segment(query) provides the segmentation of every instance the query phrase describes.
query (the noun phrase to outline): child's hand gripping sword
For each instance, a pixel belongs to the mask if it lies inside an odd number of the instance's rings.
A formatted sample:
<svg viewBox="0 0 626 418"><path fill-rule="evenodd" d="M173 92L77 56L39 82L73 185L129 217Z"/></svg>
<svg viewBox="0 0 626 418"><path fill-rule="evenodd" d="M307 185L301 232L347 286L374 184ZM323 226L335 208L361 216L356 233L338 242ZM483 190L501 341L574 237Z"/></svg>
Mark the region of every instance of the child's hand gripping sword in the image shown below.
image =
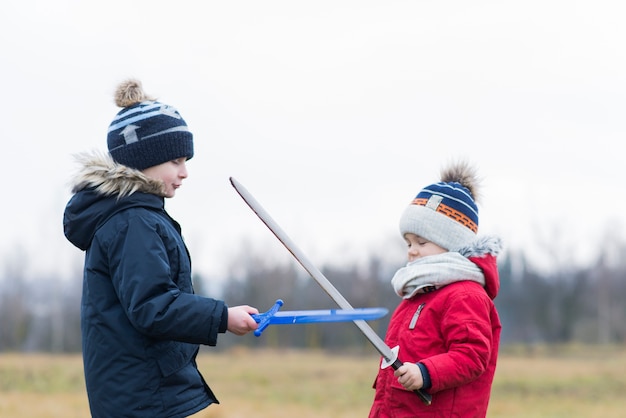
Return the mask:
<svg viewBox="0 0 626 418"><path fill-rule="evenodd" d="M229 178L232 185L245 202L311 276L322 288L337 304L341 308L345 310L355 310L336 288L330 282L308 259L264 209L246 189L246 188L232 177ZM391 365L395 371L404 364L398 357L399 346L397 346L392 349L386 345L365 320L359 319L353 321L365 336L381 355L384 360L381 364L381 368L385 368ZM422 390L416 390L414 391L426 405L430 405L432 401L431 395Z"/></svg>

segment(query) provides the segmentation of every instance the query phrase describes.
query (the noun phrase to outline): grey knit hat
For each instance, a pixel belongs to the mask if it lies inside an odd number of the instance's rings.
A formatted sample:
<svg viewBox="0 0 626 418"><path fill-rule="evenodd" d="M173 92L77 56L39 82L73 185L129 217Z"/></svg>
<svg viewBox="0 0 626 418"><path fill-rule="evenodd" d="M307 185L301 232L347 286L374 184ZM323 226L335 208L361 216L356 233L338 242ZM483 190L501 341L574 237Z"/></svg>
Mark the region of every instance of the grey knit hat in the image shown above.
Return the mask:
<svg viewBox="0 0 626 418"><path fill-rule="evenodd" d="M140 170L183 157L190 159L193 155L193 136L179 112L173 107L156 101L145 94L140 81L131 79L120 84L115 93L115 104L122 109L115 117L109 127L107 138L108 150L115 161L126 166Z"/></svg>

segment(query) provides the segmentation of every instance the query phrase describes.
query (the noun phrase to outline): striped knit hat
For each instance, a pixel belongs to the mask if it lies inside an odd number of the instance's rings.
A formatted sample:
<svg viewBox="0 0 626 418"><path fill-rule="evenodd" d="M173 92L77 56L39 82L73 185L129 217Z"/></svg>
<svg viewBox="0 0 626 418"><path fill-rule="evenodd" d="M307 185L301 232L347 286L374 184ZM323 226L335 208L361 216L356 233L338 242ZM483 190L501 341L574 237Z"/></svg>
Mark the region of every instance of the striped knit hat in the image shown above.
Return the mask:
<svg viewBox="0 0 626 418"><path fill-rule="evenodd" d="M400 232L403 237L408 233L412 233L428 240L449 251L455 252L471 244L477 238L478 224L478 209L475 201L477 194L478 181L474 169L465 163L456 163L441 172L441 181L426 187L420 191L403 213L400 220Z"/></svg>
<svg viewBox="0 0 626 418"><path fill-rule="evenodd" d="M113 159L119 163L140 170L183 157L191 158L193 154L193 136L178 111L174 108L150 98L144 92L139 80L127 80L119 85L115 93L115 102L117 106L123 108L116 116L109 127L107 139L108 149Z"/></svg>

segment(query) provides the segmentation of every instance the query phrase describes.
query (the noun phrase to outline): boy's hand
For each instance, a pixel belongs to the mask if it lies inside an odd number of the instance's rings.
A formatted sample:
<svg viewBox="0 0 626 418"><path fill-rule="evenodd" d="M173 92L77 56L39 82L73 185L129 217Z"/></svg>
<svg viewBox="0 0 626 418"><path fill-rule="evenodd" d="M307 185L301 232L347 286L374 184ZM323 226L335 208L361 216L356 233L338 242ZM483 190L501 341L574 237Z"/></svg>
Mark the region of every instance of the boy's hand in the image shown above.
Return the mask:
<svg viewBox="0 0 626 418"><path fill-rule="evenodd" d="M398 381L405 389L413 391L414 390L421 389L423 385L423 379L422 374L416 363L406 362L394 372L394 376L398 377Z"/></svg>
<svg viewBox="0 0 626 418"><path fill-rule="evenodd" d="M258 309L246 305L237 306L228 308L228 319L227 330L230 332L240 336L257 329L258 325L251 315L259 313Z"/></svg>

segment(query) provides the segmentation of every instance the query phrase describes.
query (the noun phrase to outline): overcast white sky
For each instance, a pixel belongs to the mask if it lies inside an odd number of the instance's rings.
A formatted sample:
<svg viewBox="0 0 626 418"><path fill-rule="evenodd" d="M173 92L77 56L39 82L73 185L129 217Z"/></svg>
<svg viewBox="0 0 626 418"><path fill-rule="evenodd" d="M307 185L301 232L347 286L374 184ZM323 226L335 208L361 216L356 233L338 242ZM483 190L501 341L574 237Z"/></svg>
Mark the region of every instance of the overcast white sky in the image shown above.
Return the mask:
<svg viewBox="0 0 626 418"><path fill-rule="evenodd" d="M141 79L147 92L178 108L195 135L196 155L189 165L190 177L165 208L182 224L197 271L213 277L224 273L229 259L247 249L276 249L285 260L290 257L231 188L228 178L234 176L248 188L315 263L328 263L384 251L404 251L397 231L398 215L421 188L438 180L439 169L452 159L465 158L477 165L484 180L479 233L501 235L509 249L520 248L536 256L547 253L546 243L580 261L594 256L608 230L619 233L626 218L625 167L621 144L626 134L626 3L617 0L443 1L135 1L5 0L0 7L0 105L4 187L0 215L0 260L4 263L22 253L30 263L25 273L66 274L83 256L64 239L61 222L63 209L70 195L67 183L74 168L72 153L106 148L106 129L117 111L111 97L118 82L130 76Z"/></svg>

